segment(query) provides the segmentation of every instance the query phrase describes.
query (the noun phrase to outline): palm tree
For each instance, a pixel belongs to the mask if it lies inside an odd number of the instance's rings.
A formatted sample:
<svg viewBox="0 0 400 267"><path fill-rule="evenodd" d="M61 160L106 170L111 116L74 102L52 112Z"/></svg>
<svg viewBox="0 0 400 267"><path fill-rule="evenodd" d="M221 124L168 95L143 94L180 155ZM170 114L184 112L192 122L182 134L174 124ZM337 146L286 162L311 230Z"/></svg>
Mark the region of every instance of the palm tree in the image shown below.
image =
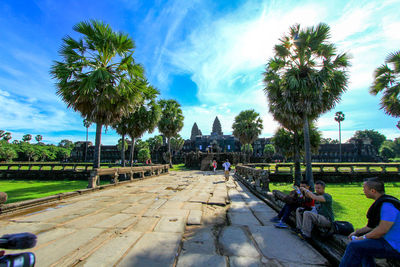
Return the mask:
<svg viewBox="0 0 400 267"><path fill-rule="evenodd" d="M125 116L133 111L142 100L141 84L143 83L143 68L134 61L133 54L135 46L133 41L128 35L121 32L114 32L110 26L100 21L92 20L88 22L80 22L73 27L74 31L83 35L78 41L69 36L64 37L60 53L63 61L55 61L51 69L51 74L56 81L57 93L67 105L80 113L82 117L96 124L96 132L94 168L100 168L101 131L103 124L107 126L119 121Z"/></svg>
<svg viewBox="0 0 400 267"><path fill-rule="evenodd" d="M400 117L400 50L389 54L386 59L384 64L376 69L374 75L374 82L370 89L370 94L376 95L381 92L383 92L381 99L381 108L384 109L387 114L396 117ZM400 129L399 125L400 121L396 126Z"/></svg>
<svg viewBox="0 0 400 267"><path fill-rule="evenodd" d="M30 134L26 134L22 137L22 141L25 142L30 143L28 142L32 139L32 135Z"/></svg>
<svg viewBox="0 0 400 267"><path fill-rule="evenodd" d="M91 126L92 122L87 119L84 119L83 122L83 124L86 129L86 134L85 151L84 162L87 162L87 157L88 141L88 128Z"/></svg>
<svg viewBox="0 0 400 267"><path fill-rule="evenodd" d="M135 143L135 139L140 138L146 132L152 133L158 124L161 116L161 108L156 101L156 98L159 93L157 89L147 84L144 96L145 100L141 106L133 113L129 114L129 116L122 119L121 122L126 128L120 128L120 134L126 129L126 133L131 139L130 162L130 166L133 166L133 162Z"/></svg>
<svg viewBox="0 0 400 267"><path fill-rule="evenodd" d="M340 162L342 162L342 158L341 143L341 122L344 121L345 117L344 113L340 111L335 113L335 121L337 121L339 125L339 148Z"/></svg>
<svg viewBox="0 0 400 267"><path fill-rule="evenodd" d="M172 167L171 144L170 139L178 134L178 133L182 128L184 124L183 122L184 118L182 114L181 106L177 101L173 100L161 100L159 103L161 107L162 113L161 118L158 125L159 130L167 139L168 144L169 162L171 169Z"/></svg>
<svg viewBox="0 0 400 267"><path fill-rule="evenodd" d="M316 118L323 113L333 108L340 100L341 95L346 89L348 81L347 73L347 69L350 65L347 53L337 54L336 48L334 44L328 42L330 29L328 25L322 23L314 27L309 27L301 30L300 25L295 25L290 28L289 34L280 39L280 43L274 47L275 56L269 60L265 74L266 91L269 98L276 99L278 96L287 99L286 107L282 108L290 114L297 114L296 116L302 119L302 123L304 130L304 136L306 160L306 178L313 188L313 181L311 163L311 156L309 130L309 122ZM292 118L288 114L287 118L296 120L294 124L297 124L297 118Z"/></svg>
<svg viewBox="0 0 400 267"><path fill-rule="evenodd" d="M160 149L163 144L163 139L161 135L158 135L148 139L148 141L151 152L156 154L156 160L154 161L158 162L158 153L157 153L159 149Z"/></svg>
<svg viewBox="0 0 400 267"><path fill-rule="evenodd" d="M36 135L35 137L35 141L36 140L38 144L42 141L43 138L42 135Z"/></svg>
<svg viewBox="0 0 400 267"><path fill-rule="evenodd" d="M12 140L12 136L10 132L5 132L3 136L3 139L8 143L11 138Z"/></svg>
<svg viewBox="0 0 400 267"><path fill-rule="evenodd" d="M263 128L263 122L258 113L253 110L246 110L240 112L235 118L232 127L233 131L233 135L239 139L240 143L246 147L246 145L251 145L258 137L261 133ZM247 153L249 157L251 153ZM247 151L249 150L244 150Z"/></svg>

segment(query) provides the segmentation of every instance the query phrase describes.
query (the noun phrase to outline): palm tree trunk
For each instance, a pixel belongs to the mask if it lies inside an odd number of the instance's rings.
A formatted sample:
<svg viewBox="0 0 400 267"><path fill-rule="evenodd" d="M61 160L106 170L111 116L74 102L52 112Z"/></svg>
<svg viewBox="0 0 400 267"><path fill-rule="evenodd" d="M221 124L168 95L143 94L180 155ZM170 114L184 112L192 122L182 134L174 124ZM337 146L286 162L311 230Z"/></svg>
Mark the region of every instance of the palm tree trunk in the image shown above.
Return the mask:
<svg viewBox="0 0 400 267"><path fill-rule="evenodd" d="M122 167L125 167L125 136L123 133L122 138L122 144L121 155Z"/></svg>
<svg viewBox="0 0 400 267"><path fill-rule="evenodd" d="M172 161L171 149L170 142L170 138L168 138L168 144L169 158L169 162L170 168L173 168Z"/></svg>
<svg viewBox="0 0 400 267"><path fill-rule="evenodd" d="M101 138L102 124L98 123L96 123L96 135L95 144L94 161L93 168L100 168L100 163L101 145Z"/></svg>
<svg viewBox="0 0 400 267"><path fill-rule="evenodd" d="M135 138L131 138L131 143L130 158L130 167L133 167L134 149L135 143Z"/></svg>
<svg viewBox="0 0 400 267"><path fill-rule="evenodd" d="M87 162L87 155L88 141L88 127L86 127L86 136L85 151L84 162Z"/></svg>
<svg viewBox="0 0 400 267"><path fill-rule="evenodd" d="M305 178L306 176L306 180L309 184L311 190L314 190L314 185L312 169L311 160L311 152L310 143L309 128L309 124L307 115L304 115L304 126L303 124L304 130L303 128L304 134L304 141L305 153L306 169L306 173Z"/></svg>
<svg viewBox="0 0 400 267"><path fill-rule="evenodd" d="M296 131L294 131L294 159L295 171L294 175L295 181L295 185L299 186L301 181L302 176L301 173L300 161L299 148L299 139L298 132Z"/></svg>

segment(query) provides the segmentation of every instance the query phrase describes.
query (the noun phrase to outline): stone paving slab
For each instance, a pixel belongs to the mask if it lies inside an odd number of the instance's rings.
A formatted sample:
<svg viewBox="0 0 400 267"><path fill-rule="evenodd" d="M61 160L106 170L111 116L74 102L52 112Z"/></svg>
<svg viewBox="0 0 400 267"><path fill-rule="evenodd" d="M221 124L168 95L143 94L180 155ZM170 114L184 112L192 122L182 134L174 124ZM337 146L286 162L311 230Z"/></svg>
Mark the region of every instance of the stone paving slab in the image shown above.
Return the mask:
<svg viewBox="0 0 400 267"><path fill-rule="evenodd" d="M93 227L98 228L112 228L117 226L123 222L126 221L132 217L132 215L128 214L116 214L94 225L93 226Z"/></svg>
<svg viewBox="0 0 400 267"><path fill-rule="evenodd" d="M185 234L183 241L183 244L181 253L186 254L184 253L196 254L194 253L207 254L216 254L216 249L214 236L212 232L212 227L201 227L203 228L196 229L191 232Z"/></svg>
<svg viewBox="0 0 400 267"><path fill-rule="evenodd" d="M219 239L219 242L223 250L224 255L231 256L243 256L256 258L260 258L260 255L255 247L252 242L241 227L237 226L228 226L223 229Z"/></svg>
<svg viewBox="0 0 400 267"><path fill-rule="evenodd" d="M249 225L249 231L265 257L272 259L278 259L279 261L287 266L291 266L290 264L319 265L324 265L328 263L313 247L293 234L287 229L278 229L272 226L253 226Z"/></svg>
<svg viewBox="0 0 400 267"><path fill-rule="evenodd" d="M49 266L57 261L61 258L65 256L89 242L94 238L98 236L104 229L87 228L82 230L78 231L63 238L58 240L58 242L50 243L49 245L41 247L37 249L33 248L32 250L35 254L37 261L37 266Z"/></svg>
<svg viewBox="0 0 400 267"><path fill-rule="evenodd" d="M250 210L246 211L248 212L233 212L229 211L228 214L228 218L229 220L232 225L240 225L244 226L255 225L259 226L261 225L260 223Z"/></svg>
<svg viewBox="0 0 400 267"><path fill-rule="evenodd" d="M117 266L121 267L142 266L151 266L158 267L171 266L174 262L178 249L179 244L181 240L182 235L177 233L167 233L154 232L150 233L146 233L134 246L125 256L122 260Z"/></svg>
<svg viewBox="0 0 400 267"><path fill-rule="evenodd" d="M202 203L185 203L182 208L182 209L187 210L197 210L201 211L202 209Z"/></svg>
<svg viewBox="0 0 400 267"><path fill-rule="evenodd" d="M258 258L244 257L245 256L240 257L236 256L232 256L230 257L229 258L229 266L232 267L260 267L264 266Z"/></svg>
<svg viewBox="0 0 400 267"><path fill-rule="evenodd" d="M164 216L166 217L162 217L157 225L154 229L155 232L159 232L176 233L183 233L185 229L186 221L183 217L175 216Z"/></svg>
<svg viewBox="0 0 400 267"><path fill-rule="evenodd" d="M180 256L178 261L177 264L178 267L199 267L210 266L221 267L225 267L227 266L226 262L226 258L224 256L208 254L185 254L181 256Z"/></svg>
<svg viewBox="0 0 400 267"><path fill-rule="evenodd" d="M203 211L195 210L191 210L188 217L187 221L187 225L199 225L201 224L202 212Z"/></svg>
<svg viewBox="0 0 400 267"><path fill-rule="evenodd" d="M77 266L94 267L105 267L112 266L117 263L117 262L126 252L143 234L138 232L131 231L123 234L111 240L93 253L90 257L86 259L83 263Z"/></svg>

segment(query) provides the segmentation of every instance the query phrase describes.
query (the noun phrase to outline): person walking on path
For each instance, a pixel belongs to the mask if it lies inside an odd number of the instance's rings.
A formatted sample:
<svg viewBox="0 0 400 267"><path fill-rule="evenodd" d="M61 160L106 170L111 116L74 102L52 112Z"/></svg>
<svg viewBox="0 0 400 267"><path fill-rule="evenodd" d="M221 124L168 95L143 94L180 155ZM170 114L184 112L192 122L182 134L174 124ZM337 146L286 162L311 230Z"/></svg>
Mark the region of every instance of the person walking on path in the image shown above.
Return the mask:
<svg viewBox="0 0 400 267"><path fill-rule="evenodd" d="M226 159L226 161L222 164L224 165L222 165L224 169L225 179L227 182L229 179L229 175L231 164L230 164L228 159Z"/></svg>
<svg viewBox="0 0 400 267"><path fill-rule="evenodd" d="M316 181L315 184L315 188L316 194L312 193L309 189L304 188L300 188L301 192L307 197L315 200L316 212L314 210L310 211L305 211L302 213L303 209L299 207L296 211L296 225L299 232L300 237L306 240L311 238L311 232L314 226L318 226L324 228L330 228L332 223L334 220L334 216L332 206L332 196L326 193L325 192L325 183L322 181Z"/></svg>
<svg viewBox="0 0 400 267"><path fill-rule="evenodd" d="M214 174L216 172L217 164L216 160L213 160L212 164L213 168L213 169Z"/></svg>
<svg viewBox="0 0 400 267"><path fill-rule="evenodd" d="M340 264L340 267L376 266L374 258L391 258L400 259L400 202L397 198L385 194L384 183L376 178L369 178L363 185L363 190L366 197L375 200L367 212L368 223L365 227L358 229L349 235L349 238L353 240L348 245Z"/></svg>

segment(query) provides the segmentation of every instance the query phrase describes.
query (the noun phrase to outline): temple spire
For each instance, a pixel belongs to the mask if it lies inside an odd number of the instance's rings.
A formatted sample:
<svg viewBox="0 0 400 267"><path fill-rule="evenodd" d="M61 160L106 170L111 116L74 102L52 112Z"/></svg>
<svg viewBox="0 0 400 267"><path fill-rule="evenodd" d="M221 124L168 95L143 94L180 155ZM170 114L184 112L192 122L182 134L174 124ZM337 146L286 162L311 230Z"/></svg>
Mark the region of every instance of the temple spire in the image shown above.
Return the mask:
<svg viewBox="0 0 400 267"><path fill-rule="evenodd" d="M213 124L212 131L211 135L223 135L223 134L220 121L219 120L217 115L216 117Z"/></svg>

